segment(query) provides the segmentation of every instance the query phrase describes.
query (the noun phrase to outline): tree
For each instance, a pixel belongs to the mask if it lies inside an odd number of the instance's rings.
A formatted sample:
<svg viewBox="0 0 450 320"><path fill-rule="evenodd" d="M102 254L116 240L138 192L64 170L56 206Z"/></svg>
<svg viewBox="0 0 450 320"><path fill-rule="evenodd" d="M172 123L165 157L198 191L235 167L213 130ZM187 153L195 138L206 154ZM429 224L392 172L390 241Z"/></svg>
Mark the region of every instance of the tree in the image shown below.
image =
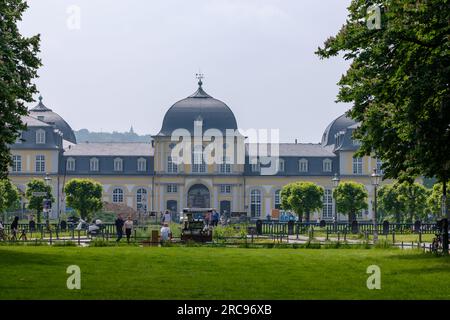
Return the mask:
<svg viewBox="0 0 450 320"><path fill-rule="evenodd" d="M416 220L422 220L426 219L427 207L427 200L429 193L428 189L422 185L418 183L410 183L406 181L397 185L398 194L398 200L403 202L405 209L406 217L406 222L412 223Z"/></svg>
<svg viewBox="0 0 450 320"><path fill-rule="evenodd" d="M89 219L91 214L101 209L102 207L102 185L94 180L86 179L71 179L66 185L64 189L66 196L67 205L73 208L78 212L82 219Z"/></svg>
<svg viewBox="0 0 450 320"><path fill-rule="evenodd" d="M336 36L329 38L323 47L316 52L321 58L328 58L343 53L346 60L352 60L350 68L339 82L340 88L338 101L354 103L348 115L362 123L353 136L361 141L360 155L375 155L382 160L385 177L412 181L415 176L422 175L429 177L435 177L441 182L447 182L450 176L450 111L450 84L449 23L450 17L449 0L386 0L371 1L381 7L381 15L374 16L381 21L381 28L372 28L368 22L368 2L364 0L353 0L348 8L349 14L347 21ZM445 183L442 193L446 193Z"/></svg>
<svg viewBox="0 0 450 320"><path fill-rule="evenodd" d="M389 184L381 186L378 190L378 199L379 209L385 213L389 217L394 218L395 222L399 224L403 222L403 218L405 213L405 207L404 202L400 200L399 195L398 189L396 184Z"/></svg>
<svg viewBox="0 0 450 320"><path fill-rule="evenodd" d="M306 221L309 221L311 212L313 212L323 207L323 199L324 189L316 184L309 182L295 182L287 185L283 187L280 194L281 198L281 204L284 210L291 210L295 212L299 217L300 221L305 217Z"/></svg>
<svg viewBox="0 0 450 320"><path fill-rule="evenodd" d="M33 179L28 182L26 190L26 196L28 200L28 208L36 210L37 220L38 224L41 222L41 214L44 208L44 200L47 199L53 202L54 198L52 194L51 186L47 185L43 179ZM34 192L43 192L47 193L47 196L33 195Z"/></svg>
<svg viewBox="0 0 450 320"><path fill-rule="evenodd" d="M428 209L430 212L434 217L434 218L439 219L443 218L442 209L442 201L443 185L442 183L438 183L433 186L432 190L429 194L427 199L427 203ZM446 206L447 210L447 212L450 208L450 198L447 198ZM447 184L448 186L448 181Z"/></svg>
<svg viewBox="0 0 450 320"><path fill-rule="evenodd" d="M19 136L19 131L27 129L21 120L21 116L26 115L28 112L24 102L33 102L32 95L37 92L35 85L31 82L37 75L37 69L41 64L37 54L39 51L39 36L35 36L28 38L22 36L19 31L16 23L21 20L23 12L29 7L23 0L2 0L0 4L0 73L1 77L0 94L0 178L6 178L8 172L8 168L11 163L11 157L9 151L9 145L13 144Z"/></svg>
<svg viewBox="0 0 450 320"><path fill-rule="evenodd" d="M1 179L0 182L0 213L4 213L9 209L16 209L18 206L19 199L20 197L19 192L16 186L13 184L7 179Z"/></svg>
<svg viewBox="0 0 450 320"><path fill-rule="evenodd" d="M336 204L337 211L344 214L348 214L350 224L356 220L357 213L364 209L368 208L367 200L368 198L368 193L364 185L356 182L350 181L341 182L334 190L333 194Z"/></svg>

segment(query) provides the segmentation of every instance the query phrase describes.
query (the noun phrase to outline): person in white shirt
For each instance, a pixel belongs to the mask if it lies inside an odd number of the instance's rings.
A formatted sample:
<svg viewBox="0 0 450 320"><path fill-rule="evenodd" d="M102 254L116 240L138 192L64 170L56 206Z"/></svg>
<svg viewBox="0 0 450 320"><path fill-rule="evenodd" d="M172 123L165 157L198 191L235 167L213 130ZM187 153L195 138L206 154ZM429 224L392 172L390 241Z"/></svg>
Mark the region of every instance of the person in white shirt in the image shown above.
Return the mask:
<svg viewBox="0 0 450 320"><path fill-rule="evenodd" d="M161 244L162 244L167 241L170 241L172 236L170 228L168 224L169 223L164 223L163 227L160 230L160 238Z"/></svg>
<svg viewBox="0 0 450 320"><path fill-rule="evenodd" d="M124 228L127 239L127 242L130 243L130 238L132 233L133 227L133 221L130 215L127 220L124 223Z"/></svg>
<svg viewBox="0 0 450 320"><path fill-rule="evenodd" d="M166 210L163 217L163 223L165 224L167 223L168 225L171 221L171 216L170 212Z"/></svg>

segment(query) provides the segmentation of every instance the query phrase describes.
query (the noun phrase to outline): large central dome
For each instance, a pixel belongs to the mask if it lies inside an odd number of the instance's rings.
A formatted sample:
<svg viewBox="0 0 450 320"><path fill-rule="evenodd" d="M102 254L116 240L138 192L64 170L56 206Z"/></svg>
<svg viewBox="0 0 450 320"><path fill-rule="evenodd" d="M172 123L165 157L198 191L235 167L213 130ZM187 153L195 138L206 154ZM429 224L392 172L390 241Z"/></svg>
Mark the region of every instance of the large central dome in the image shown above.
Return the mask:
<svg viewBox="0 0 450 320"><path fill-rule="evenodd" d="M200 81L198 90L192 95L184 99L177 102L166 112L161 129L158 135L170 136L175 129L187 129L192 135L194 131L194 121L200 119L203 121L203 131L210 129L217 129L224 133L226 129L237 130L237 123L234 115L230 108L225 103L210 96L203 89L201 79Z"/></svg>

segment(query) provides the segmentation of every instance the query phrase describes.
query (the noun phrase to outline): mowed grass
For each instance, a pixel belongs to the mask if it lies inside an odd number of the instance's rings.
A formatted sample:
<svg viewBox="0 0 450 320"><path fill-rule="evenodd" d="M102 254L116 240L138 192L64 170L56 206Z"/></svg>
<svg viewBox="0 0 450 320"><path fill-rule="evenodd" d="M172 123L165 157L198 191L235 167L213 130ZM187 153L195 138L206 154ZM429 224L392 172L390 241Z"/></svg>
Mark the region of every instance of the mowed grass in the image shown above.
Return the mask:
<svg viewBox="0 0 450 320"><path fill-rule="evenodd" d="M439 257L413 250L387 249L262 249L194 247L109 247L101 248L0 246L0 299L450 299L450 259ZM81 269L81 290L68 290L66 286L66 268L70 265L78 265ZM368 276L367 267L375 264L381 268L381 290L368 290L366 284Z"/></svg>

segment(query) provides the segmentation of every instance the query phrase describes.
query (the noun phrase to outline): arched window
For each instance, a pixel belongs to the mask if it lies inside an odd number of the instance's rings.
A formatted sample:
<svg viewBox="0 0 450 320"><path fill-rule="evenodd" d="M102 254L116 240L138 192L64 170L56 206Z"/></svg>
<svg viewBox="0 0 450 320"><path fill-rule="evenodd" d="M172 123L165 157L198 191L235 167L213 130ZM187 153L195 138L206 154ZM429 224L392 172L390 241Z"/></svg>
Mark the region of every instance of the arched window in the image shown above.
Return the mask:
<svg viewBox="0 0 450 320"><path fill-rule="evenodd" d="M274 203L275 209L281 209L281 194L280 196L281 190L276 190L274 196Z"/></svg>
<svg viewBox="0 0 450 320"><path fill-rule="evenodd" d="M67 161L66 166L66 170L69 171L75 171L75 159L73 158L68 158Z"/></svg>
<svg viewBox="0 0 450 320"><path fill-rule="evenodd" d="M308 160L306 159L303 159L299 160L299 172L308 172Z"/></svg>
<svg viewBox="0 0 450 320"><path fill-rule="evenodd" d="M112 196L113 203L123 203L124 198L123 197L123 189L121 188L114 188Z"/></svg>
<svg viewBox="0 0 450 320"><path fill-rule="evenodd" d="M147 190L144 188L139 188L136 192L136 205L137 211L144 212L148 211L147 210Z"/></svg>
<svg viewBox="0 0 450 320"><path fill-rule="evenodd" d="M261 191L259 190L252 190L250 196L251 216L254 217L260 217L261 215Z"/></svg>
<svg viewBox="0 0 450 320"><path fill-rule="evenodd" d="M46 142L46 134L45 130L42 129L38 129L36 132L36 144L45 144Z"/></svg>
<svg viewBox="0 0 450 320"><path fill-rule="evenodd" d="M114 159L114 171L123 171L123 160L121 158L118 158Z"/></svg>
<svg viewBox="0 0 450 320"><path fill-rule="evenodd" d="M99 160L96 158L91 158L90 161L90 171L99 171Z"/></svg>
<svg viewBox="0 0 450 320"><path fill-rule="evenodd" d="M146 159L144 158L139 158L137 161L137 171L142 171L140 172L146 171Z"/></svg>

